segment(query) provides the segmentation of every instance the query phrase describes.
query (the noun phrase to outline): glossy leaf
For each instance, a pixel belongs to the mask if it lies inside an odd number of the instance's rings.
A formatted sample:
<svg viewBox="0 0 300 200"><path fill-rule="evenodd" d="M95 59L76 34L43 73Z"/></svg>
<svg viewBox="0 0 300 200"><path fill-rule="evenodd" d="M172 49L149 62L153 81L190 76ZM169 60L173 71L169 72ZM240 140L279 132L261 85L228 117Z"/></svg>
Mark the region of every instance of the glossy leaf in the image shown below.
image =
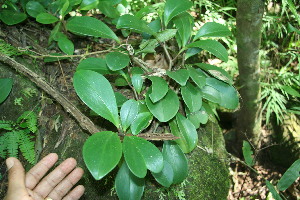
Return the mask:
<svg viewBox="0 0 300 200"><path fill-rule="evenodd" d="M164 166L162 171L158 173L153 173L152 171L152 174L156 181L161 184L161 185L165 187L169 187L173 182L174 174L172 166L165 160L164 161Z"/></svg>
<svg viewBox="0 0 300 200"><path fill-rule="evenodd" d="M104 59L100 58L97 58L91 57L86 59L85 59L80 62L76 69L77 71L82 70L89 70L97 72L104 75L112 73L113 72L109 70Z"/></svg>
<svg viewBox="0 0 300 200"><path fill-rule="evenodd" d="M266 181L266 185L270 192L271 192L272 196L275 200L282 200L282 199L278 193L273 185L267 180Z"/></svg>
<svg viewBox="0 0 300 200"><path fill-rule="evenodd" d="M187 81L189 77L189 72L185 69L180 69L176 71L168 71L166 72L168 76L174 80L179 84L182 86L185 86Z"/></svg>
<svg viewBox="0 0 300 200"><path fill-rule="evenodd" d="M82 0L80 7L80 10L90 10L96 8L99 2L99 0Z"/></svg>
<svg viewBox="0 0 300 200"><path fill-rule="evenodd" d="M223 37L230 36L231 34L230 30L225 26L221 24L214 22L207 22L201 27L194 38L194 40L195 40L201 37Z"/></svg>
<svg viewBox="0 0 300 200"><path fill-rule="evenodd" d="M10 25L14 25L22 22L23 21L27 18L27 15L24 13L19 12L12 10L1 10L0 14L0 18L5 24Z"/></svg>
<svg viewBox="0 0 300 200"><path fill-rule="evenodd" d="M113 123L117 127L119 127L119 120L118 111L117 107L116 100L113 90L108 80L102 75L96 72L88 70L80 70L75 73L73 78L73 82L76 93L85 104L102 117L108 120Z"/></svg>
<svg viewBox="0 0 300 200"><path fill-rule="evenodd" d="M219 91L221 100L219 104L223 107L229 109L235 109L238 107L239 103L239 96L236 90L233 86L227 84L214 78L207 78L206 80L206 84L214 88Z"/></svg>
<svg viewBox="0 0 300 200"><path fill-rule="evenodd" d="M13 84L13 79L9 78L0 78L0 104L7 98L11 91Z"/></svg>
<svg viewBox="0 0 300 200"><path fill-rule="evenodd" d="M127 129L131 124L137 116L139 111L139 107L138 102L132 99L127 101L122 105L120 112L120 117L123 131L125 132Z"/></svg>
<svg viewBox="0 0 300 200"><path fill-rule="evenodd" d="M118 52L113 52L106 54L106 61L108 68L112 70L112 71L116 71L124 68L129 65L130 60L129 56L126 54L125 54Z"/></svg>
<svg viewBox="0 0 300 200"><path fill-rule="evenodd" d="M176 16L184 12L192 7L192 2L191 2L187 0L179 0L181 1L175 0L167 0L165 5L164 14L164 22L165 26Z"/></svg>
<svg viewBox="0 0 300 200"><path fill-rule="evenodd" d="M165 141L164 143L162 152L164 160L165 160L170 164L172 168L174 173L173 182L175 184L182 182L187 176L188 174L188 162L186 157L179 146L174 142L170 141Z"/></svg>
<svg viewBox="0 0 300 200"><path fill-rule="evenodd" d="M202 91L203 95L203 98L214 103L220 104L221 102L221 97L219 91L214 88L210 86L204 86L201 91Z"/></svg>
<svg viewBox="0 0 300 200"><path fill-rule="evenodd" d="M173 21L175 25L178 30L179 35L181 39L181 46L184 47L187 43L189 40L191 36L192 30L194 23L193 19L189 13L185 12L175 17Z"/></svg>
<svg viewBox="0 0 300 200"><path fill-rule="evenodd" d="M168 90L168 85L166 81L163 78L155 76L148 76L147 78L151 80L152 82L152 90L150 94L149 92L149 96L152 102L155 103L163 98L167 93L169 89Z"/></svg>
<svg viewBox="0 0 300 200"><path fill-rule="evenodd" d="M129 169L125 161L123 163L117 174L115 181L115 186L116 190L119 200L140 200L143 194L145 185L145 179L136 177Z"/></svg>
<svg viewBox="0 0 300 200"><path fill-rule="evenodd" d="M159 101L155 103L154 103L150 100L149 95L152 91L150 87L147 93L145 101L146 101L146 104L152 114L161 122L166 122L173 118L175 116L179 109L179 101L178 97L175 92L169 89L169 90L165 97Z"/></svg>
<svg viewBox="0 0 300 200"><path fill-rule="evenodd" d="M143 130L151 123L153 116L150 112L142 112L144 113L139 113L136 117L132 123L131 127L131 131L133 135L137 135L138 134Z"/></svg>
<svg viewBox="0 0 300 200"><path fill-rule="evenodd" d="M28 14L32 17L36 18L38 14L43 13L47 12L46 11L42 4L38 3L40 2L34 1L29 1L26 5L26 10Z"/></svg>
<svg viewBox="0 0 300 200"><path fill-rule="evenodd" d="M77 16L72 18L67 22L66 27L69 31L75 34L89 36L107 38L112 39L118 42L119 43L120 41L113 31L105 24L101 21L95 18L86 16Z"/></svg>
<svg viewBox="0 0 300 200"><path fill-rule="evenodd" d="M121 158L122 154L122 145L117 133L109 131L99 132L94 134L88 138L84 144L83 149L83 158L86 165L90 172L96 180L99 180L108 174L119 162Z"/></svg>
<svg viewBox="0 0 300 200"><path fill-rule="evenodd" d="M196 129L198 129L200 126L200 124L206 124L208 120L208 115L206 111L203 106L202 106L200 110L192 113L188 113L187 116L188 119L192 122Z"/></svg>
<svg viewBox="0 0 300 200"><path fill-rule="evenodd" d="M147 24L144 20L139 19L139 18L132 15L127 14L125 15L121 15L123 16L119 17L117 24L117 28L120 29L120 28L129 29L135 32L139 33L143 33L143 32L147 33L151 35L155 35L155 33Z"/></svg>
<svg viewBox="0 0 300 200"><path fill-rule="evenodd" d="M233 81L231 77L225 70L220 67L219 67L212 65L204 63L196 63L195 65L199 67L205 71L209 73L216 78L227 83L231 85L233 84Z"/></svg>
<svg viewBox="0 0 300 200"><path fill-rule="evenodd" d="M197 47L206 50L214 55L218 58L222 60L223 61L227 62L228 60L228 54L226 49L222 44L217 41L213 40L200 40L202 41L198 41L188 44L187 47L190 48Z"/></svg>
<svg viewBox="0 0 300 200"><path fill-rule="evenodd" d="M198 137L196 129L192 123L181 114L179 113L178 112L175 119L171 120L169 124L171 129L172 134L180 138L175 140L175 141L181 148L184 153L188 153L192 151L196 146L198 141Z"/></svg>
<svg viewBox="0 0 300 200"><path fill-rule="evenodd" d="M74 46L73 42L66 38L59 38L58 41L58 45L61 50L65 53L69 55L73 55L74 51Z"/></svg>
<svg viewBox="0 0 300 200"><path fill-rule="evenodd" d="M57 22L59 19L56 17L48 13L41 13L36 16L36 21L43 24L51 24Z"/></svg>
<svg viewBox="0 0 300 200"><path fill-rule="evenodd" d="M163 158L161 153L155 145L142 138L141 138L134 136L126 136L123 141L123 150L125 159L131 172L138 177L141 178L145 177L148 169L153 172L158 173L162 171L163 167Z"/></svg>
<svg viewBox="0 0 300 200"><path fill-rule="evenodd" d="M192 85L192 84L188 82L186 86L182 86L181 89L181 94L184 101L187 106L191 112L199 111L202 105L202 95L200 90Z"/></svg>
<svg viewBox="0 0 300 200"><path fill-rule="evenodd" d="M189 75L196 85L200 88L202 88L206 83L206 78L204 73L197 70L192 67L188 67L188 69Z"/></svg>
<svg viewBox="0 0 300 200"><path fill-rule="evenodd" d="M283 191L287 189L298 179L300 171L300 158L293 163L283 175L280 179L277 185L278 189L281 191Z"/></svg>
<svg viewBox="0 0 300 200"><path fill-rule="evenodd" d="M143 86L144 80L140 74L133 74L131 80L133 86L137 93L140 94L141 91Z"/></svg>
<svg viewBox="0 0 300 200"><path fill-rule="evenodd" d="M252 155L253 157L253 152L250 144L248 143L250 142L244 141L243 142L243 149L242 147L243 154L245 161L248 164L246 165L252 166L254 165L254 161Z"/></svg>

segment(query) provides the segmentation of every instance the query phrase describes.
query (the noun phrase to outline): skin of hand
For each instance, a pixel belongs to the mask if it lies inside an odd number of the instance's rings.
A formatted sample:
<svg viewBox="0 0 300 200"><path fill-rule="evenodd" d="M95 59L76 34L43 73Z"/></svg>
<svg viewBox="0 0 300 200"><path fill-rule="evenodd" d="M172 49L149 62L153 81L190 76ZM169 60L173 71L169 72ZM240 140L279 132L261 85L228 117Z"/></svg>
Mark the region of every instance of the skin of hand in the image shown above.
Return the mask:
<svg viewBox="0 0 300 200"><path fill-rule="evenodd" d="M50 173L46 177L45 175L56 162L57 162L58 158L57 154L51 153L45 157L39 162L31 169L25 175L25 171L21 163L18 159L12 157L7 159L6 163L8 170L8 189L7 194L4 200L44 200L48 197L54 200L77 200L83 195L85 188L81 185L76 186L73 190L69 192L73 187L81 178L84 172L81 168L76 167L77 163L74 158L69 158L64 161Z"/></svg>

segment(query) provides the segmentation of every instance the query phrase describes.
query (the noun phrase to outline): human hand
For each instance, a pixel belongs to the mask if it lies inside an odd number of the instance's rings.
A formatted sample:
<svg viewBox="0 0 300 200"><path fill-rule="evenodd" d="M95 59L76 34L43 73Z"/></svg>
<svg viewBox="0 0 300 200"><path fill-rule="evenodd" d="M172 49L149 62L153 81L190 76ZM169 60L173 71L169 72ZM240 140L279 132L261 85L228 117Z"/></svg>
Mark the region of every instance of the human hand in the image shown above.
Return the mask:
<svg viewBox="0 0 300 200"><path fill-rule="evenodd" d="M50 173L45 177L45 175L53 165L57 162L58 158L57 154L51 153L45 157L31 169L25 175L25 171L22 165L18 159L12 157L7 159L6 163L8 170L8 191L6 196L4 200L73 200L77 200L83 195L84 191L84 187L81 185L79 185L69 192L75 184L79 181L83 174L83 170L80 168L75 168L77 164L76 160L73 158L68 158L57 167Z"/></svg>

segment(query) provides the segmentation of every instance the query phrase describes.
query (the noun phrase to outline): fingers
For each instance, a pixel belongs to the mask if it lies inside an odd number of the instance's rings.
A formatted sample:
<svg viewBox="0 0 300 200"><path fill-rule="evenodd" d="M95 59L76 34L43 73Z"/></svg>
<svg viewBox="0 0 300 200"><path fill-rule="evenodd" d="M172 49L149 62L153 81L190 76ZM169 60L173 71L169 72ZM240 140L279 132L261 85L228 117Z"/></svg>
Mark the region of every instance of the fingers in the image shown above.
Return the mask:
<svg viewBox="0 0 300 200"><path fill-rule="evenodd" d="M39 162L31 169L27 172L25 180L25 184L27 188L32 190L40 181L53 165L57 162L58 158L57 154L53 153L50 153Z"/></svg>
<svg viewBox="0 0 300 200"><path fill-rule="evenodd" d="M6 163L8 170L9 168L8 175L8 190L15 191L21 189L22 189L26 190L25 183L25 171L22 165L18 159L11 157L6 160Z"/></svg>
<svg viewBox="0 0 300 200"><path fill-rule="evenodd" d="M85 190L84 186L80 185L79 185L73 189L67 196L62 199L64 200L77 200L83 195Z"/></svg>
<svg viewBox="0 0 300 200"><path fill-rule="evenodd" d="M72 188L81 178L84 172L83 171L81 168L77 168L74 170L64 179L52 190L48 196L49 197L53 199L62 199ZM77 191L76 189L75 191Z"/></svg>
<svg viewBox="0 0 300 200"><path fill-rule="evenodd" d="M39 194L43 197L45 198L56 186L59 183L63 180L65 176L66 176L75 168L77 163L75 159L73 158L68 158L57 167L38 184L33 190L35 192Z"/></svg>

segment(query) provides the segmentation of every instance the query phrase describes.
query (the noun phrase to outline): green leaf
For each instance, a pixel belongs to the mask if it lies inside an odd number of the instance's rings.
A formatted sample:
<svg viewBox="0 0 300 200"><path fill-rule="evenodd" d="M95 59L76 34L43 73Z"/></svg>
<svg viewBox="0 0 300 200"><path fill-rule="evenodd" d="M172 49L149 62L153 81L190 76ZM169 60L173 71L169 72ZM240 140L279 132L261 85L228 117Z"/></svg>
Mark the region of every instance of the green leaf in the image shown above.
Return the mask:
<svg viewBox="0 0 300 200"><path fill-rule="evenodd" d="M173 170L172 166L165 160L164 161L164 166L162 171L158 173L153 173L152 171L152 174L156 181L161 184L161 185L165 187L169 187L173 182L174 173Z"/></svg>
<svg viewBox="0 0 300 200"><path fill-rule="evenodd" d="M175 142L169 141L165 141L164 143L162 152L164 160L165 160L170 164L172 168L174 173L173 182L175 184L182 182L187 176L188 174L188 162L186 157L180 148Z"/></svg>
<svg viewBox="0 0 300 200"><path fill-rule="evenodd" d="M66 27L69 31L75 34L89 36L107 38L112 39L120 43L119 39L111 29L105 24L101 21L95 18L86 16L77 16L72 18L67 22Z"/></svg>
<svg viewBox="0 0 300 200"><path fill-rule="evenodd" d="M204 86L201 91L202 91L203 95L203 98L214 103L220 104L221 102L221 97L219 91L214 88L210 86Z"/></svg>
<svg viewBox="0 0 300 200"><path fill-rule="evenodd" d="M177 29L167 29L163 31L162 31L157 34L156 38L159 42L163 42L167 41L171 39L176 35Z"/></svg>
<svg viewBox="0 0 300 200"><path fill-rule="evenodd" d="M195 69L192 67L188 67L188 69L189 75L196 85L200 88L202 88L206 83L206 77L204 73Z"/></svg>
<svg viewBox="0 0 300 200"><path fill-rule="evenodd" d="M178 112L175 119L171 120L169 124L171 129L172 134L180 138L178 139L175 140L175 141L181 148L184 153L189 153L196 147L198 140L198 135L195 126L187 119L181 114L179 113Z"/></svg>
<svg viewBox="0 0 300 200"><path fill-rule="evenodd" d="M181 94L184 101L190 111L193 112L200 110L200 109L202 105L202 95L200 90L192 85L192 84L188 82L186 86L182 86L181 89Z"/></svg>
<svg viewBox="0 0 300 200"><path fill-rule="evenodd" d="M271 192L272 196L275 200L282 200L282 199L278 193L273 185L267 180L266 181L266 185L270 192Z"/></svg>
<svg viewBox="0 0 300 200"><path fill-rule="evenodd" d="M27 15L24 13L19 12L12 10L1 10L0 14L0 18L5 24L10 25L14 25L22 22L23 21L27 18Z"/></svg>
<svg viewBox="0 0 300 200"><path fill-rule="evenodd" d="M230 30L225 26L221 24L214 22L207 22L201 27L194 38L194 40L195 40L201 37L223 37L230 36L231 34Z"/></svg>
<svg viewBox="0 0 300 200"><path fill-rule="evenodd" d="M189 113L187 114L187 118L192 122L196 129L198 129L200 127L200 123L202 124L206 124L208 120L208 115L203 106L202 106L200 110L195 112Z"/></svg>
<svg viewBox="0 0 300 200"><path fill-rule="evenodd" d="M122 94L118 92L115 92L116 101L117 105L117 107L121 107L128 99Z"/></svg>
<svg viewBox="0 0 300 200"><path fill-rule="evenodd" d="M140 93L142 89L144 80L140 74L133 74L131 80L133 86L137 93L140 94Z"/></svg>
<svg viewBox="0 0 300 200"><path fill-rule="evenodd" d="M279 181L277 185L277 188L281 191L283 191L290 187L297 179L299 177L300 167L300 158L293 163L283 175Z"/></svg>
<svg viewBox="0 0 300 200"><path fill-rule="evenodd" d="M136 177L129 169L125 161L123 163L117 174L115 181L115 186L118 197L121 200L140 200L143 194L145 185L145 179Z"/></svg>
<svg viewBox="0 0 300 200"><path fill-rule="evenodd" d="M137 135L138 134L143 130L151 123L153 116L150 112L142 112L144 113L139 113L134 120L131 125L131 131L133 135Z"/></svg>
<svg viewBox="0 0 300 200"><path fill-rule="evenodd" d="M147 170L148 169L153 172L158 173L162 171L163 167L163 157L161 153L155 145L142 138L141 138L134 136L125 136L124 140L123 141L123 150L125 159L131 172L136 176L140 178L142 178L146 176Z"/></svg>
<svg viewBox="0 0 300 200"><path fill-rule="evenodd" d="M87 139L84 144L83 149L83 158L86 165L88 169L92 175L96 180L100 180L110 172L117 165L121 158L122 154L122 145L117 133L109 131L105 131L103 132L99 132L94 134Z"/></svg>
<svg viewBox="0 0 300 200"><path fill-rule="evenodd" d="M29 132L23 131L18 131L19 143L19 148L22 153L22 154L27 161L31 164L35 164L35 159L36 161L35 154L35 142L31 139L35 138L28 133Z"/></svg>
<svg viewBox="0 0 300 200"><path fill-rule="evenodd" d="M169 90L165 97L159 101L155 103L152 102L149 97L149 94L151 94L152 90L150 87L149 90L147 92L145 102L146 100L146 104L152 114L161 122L166 122L173 118L175 116L179 109L179 101L178 97L174 91L170 89Z"/></svg>
<svg viewBox="0 0 300 200"><path fill-rule="evenodd" d="M227 83L231 85L233 84L233 81L230 75L223 69L219 67L212 65L204 63L196 63L195 65L199 67L209 73L216 78Z"/></svg>
<svg viewBox="0 0 300 200"><path fill-rule="evenodd" d="M179 35L181 39L182 44L180 45L183 47L186 45L189 40L191 36L192 30L194 23L192 16L189 13L185 12L175 17L173 21L175 25L178 30Z"/></svg>
<svg viewBox="0 0 300 200"><path fill-rule="evenodd" d="M211 121L217 123L216 117L215 116L215 112L214 112L212 107L208 104L204 102L202 102L203 106L203 107L205 110L208 116Z"/></svg>
<svg viewBox="0 0 300 200"><path fill-rule="evenodd" d="M96 72L91 71L87 70L80 70L75 73L73 78L73 82L75 90L77 94L84 103L95 112L104 118L108 120L114 124L118 129L119 123L118 111L117 107L116 100L113 90L108 80L102 75Z"/></svg>
<svg viewBox="0 0 300 200"><path fill-rule="evenodd" d="M227 84L214 78L207 78L206 80L206 84L214 88L219 91L220 96L221 100L219 104L223 107L227 109L235 109L238 107L239 103L239 98L238 94L236 90L233 86Z"/></svg>
<svg viewBox="0 0 300 200"><path fill-rule="evenodd" d="M139 107L138 102L132 99L127 101L122 105L120 112L120 117L123 130L125 132L127 129L131 124L137 116L139 111Z"/></svg>
<svg viewBox="0 0 300 200"><path fill-rule="evenodd" d="M135 32L139 33L143 33L143 32L147 33L151 35L155 35L156 34L147 24L144 20L139 19L139 18L132 15L127 14L125 15L121 15L123 16L119 17L117 24L117 28L119 29L123 28L125 29L129 29Z"/></svg>
<svg viewBox="0 0 300 200"><path fill-rule="evenodd" d="M74 51L74 46L73 42L66 38L59 38L58 41L58 45L61 50L65 53L69 55L73 55Z"/></svg>
<svg viewBox="0 0 300 200"><path fill-rule="evenodd" d="M168 85L166 81L160 77L154 76L147 76L147 78L151 80L152 84L152 91L149 95L150 98L153 103L155 103L163 98L167 93L169 89L168 90Z"/></svg>
<svg viewBox="0 0 300 200"><path fill-rule="evenodd" d="M29 1L26 5L26 10L28 14L32 17L36 18L38 14L39 15L41 13L45 13L46 11L42 4L38 3L40 2L34 1Z"/></svg>
<svg viewBox="0 0 300 200"><path fill-rule="evenodd" d="M243 149L242 147L243 154L245 161L248 164L246 165L252 166L254 165L254 161L252 157L253 156L253 152L251 147L249 143L250 142L244 141L243 142Z"/></svg>
<svg viewBox="0 0 300 200"><path fill-rule="evenodd" d="M184 59L186 60L191 57L197 54L203 50L201 48L193 47L195 48L191 48L187 49L187 50L185 54L185 58Z"/></svg>
<svg viewBox="0 0 300 200"><path fill-rule="evenodd" d="M121 15L120 14L117 9L117 8L114 7L112 2L110 1L102 1L98 4L98 8L104 15L113 19L117 18Z"/></svg>
<svg viewBox="0 0 300 200"><path fill-rule="evenodd" d="M80 7L80 10L90 10L96 8L99 2L99 0L82 0Z"/></svg>
<svg viewBox="0 0 300 200"><path fill-rule="evenodd" d="M176 81L176 82L182 86L185 86L187 81L189 77L189 72L185 69L180 69L176 71L167 71L166 74L171 78Z"/></svg>
<svg viewBox="0 0 300 200"><path fill-rule="evenodd" d="M206 50L214 55L218 58L222 60L223 61L227 62L228 60L228 54L226 48L220 43L214 40L200 40L202 41L198 41L188 44L187 47L189 48L196 47L201 48L205 50Z"/></svg>
<svg viewBox="0 0 300 200"><path fill-rule="evenodd" d="M298 34L300 34L300 30L298 29L297 29L289 23L288 23L287 27L287 31L288 33L295 32Z"/></svg>
<svg viewBox="0 0 300 200"><path fill-rule="evenodd" d="M147 14L155 12L155 9L153 5L148 5L148 6L141 8L136 14L135 12L135 17L139 18L140 19L147 15Z"/></svg>
<svg viewBox="0 0 300 200"><path fill-rule="evenodd" d="M41 13L36 16L36 21L43 24L51 24L57 22L59 19L56 17L48 13Z"/></svg>
<svg viewBox="0 0 300 200"><path fill-rule="evenodd" d="M7 98L11 91L13 84L13 79L9 78L0 78L0 104Z"/></svg>
<svg viewBox="0 0 300 200"><path fill-rule="evenodd" d="M89 70L97 72L104 75L106 74L110 74L113 72L109 70L104 59L100 58L97 58L91 57L86 59L85 59L80 62L76 69L76 71L83 70Z"/></svg>
<svg viewBox="0 0 300 200"><path fill-rule="evenodd" d="M164 14L164 23L166 28L167 26L167 25L172 19L173 18L178 15L182 13L191 8L193 3L187 0L179 0L181 1L173 0L167 0L165 5Z"/></svg>
<svg viewBox="0 0 300 200"><path fill-rule="evenodd" d="M300 97L300 93L296 90L289 86L287 86L285 85L280 87L287 93L291 95L296 97Z"/></svg>
<svg viewBox="0 0 300 200"><path fill-rule="evenodd" d="M124 68L129 65L130 60L129 56L126 54L119 52L112 52L107 54L106 55L106 61L108 68L112 70L112 71L116 71Z"/></svg>

